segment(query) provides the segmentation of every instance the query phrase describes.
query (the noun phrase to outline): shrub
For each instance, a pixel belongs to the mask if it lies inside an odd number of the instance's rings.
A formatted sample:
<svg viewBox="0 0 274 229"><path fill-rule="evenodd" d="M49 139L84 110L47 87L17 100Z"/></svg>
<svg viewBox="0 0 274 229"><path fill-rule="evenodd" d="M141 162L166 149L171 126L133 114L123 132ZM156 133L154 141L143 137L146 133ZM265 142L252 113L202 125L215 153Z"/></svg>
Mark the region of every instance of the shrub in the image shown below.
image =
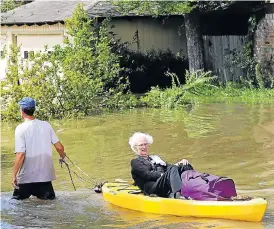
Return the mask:
<svg viewBox="0 0 274 229"><path fill-rule="evenodd" d="M161 89L158 87L154 87L144 96L140 99L146 106L150 107L173 108L180 107L185 105L189 103L189 97L186 97L186 95L193 94L201 94L206 87L215 87L210 82L217 77L211 76L211 72L203 72L201 69L191 74L186 70L186 83L182 86L176 74L167 72L166 75L170 77L171 81L171 87L166 89Z"/></svg>
<svg viewBox="0 0 274 229"><path fill-rule="evenodd" d="M151 87L156 86L163 89L171 86L171 79L165 76L166 71L173 72L178 76L179 80L183 83L185 82L185 70L188 69L188 64L187 60L184 56L180 55L175 55L169 50L165 51L161 51L151 50L144 53L129 50L126 46L122 51L122 55L120 61L120 66L124 69L121 73L122 77L123 76L127 75L129 79L130 85L130 90L134 93L143 93L149 91Z"/></svg>

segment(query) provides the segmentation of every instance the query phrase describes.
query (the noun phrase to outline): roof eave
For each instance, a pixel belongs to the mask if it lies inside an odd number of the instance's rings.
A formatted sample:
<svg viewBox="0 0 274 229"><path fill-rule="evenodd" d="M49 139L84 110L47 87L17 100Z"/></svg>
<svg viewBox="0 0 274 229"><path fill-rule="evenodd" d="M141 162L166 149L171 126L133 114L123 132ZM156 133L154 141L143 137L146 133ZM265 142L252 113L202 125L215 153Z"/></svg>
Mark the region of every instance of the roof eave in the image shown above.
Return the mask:
<svg viewBox="0 0 274 229"><path fill-rule="evenodd" d="M62 20L57 20L55 21L51 21L35 22L15 22L1 23L1 26L11 26L15 25L18 26L22 26L26 25L28 26L37 25L39 26L44 25L46 24L51 25L59 23L64 24L64 21Z"/></svg>

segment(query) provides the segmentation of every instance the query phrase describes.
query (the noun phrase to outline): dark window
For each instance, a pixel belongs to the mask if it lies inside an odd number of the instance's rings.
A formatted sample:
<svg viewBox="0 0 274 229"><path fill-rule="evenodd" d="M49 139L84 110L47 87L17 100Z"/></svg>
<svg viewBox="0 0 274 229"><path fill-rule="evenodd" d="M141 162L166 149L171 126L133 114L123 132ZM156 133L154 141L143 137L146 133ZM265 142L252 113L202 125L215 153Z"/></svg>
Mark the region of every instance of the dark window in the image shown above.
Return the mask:
<svg viewBox="0 0 274 229"><path fill-rule="evenodd" d="M28 51L24 51L24 59L28 59Z"/></svg>

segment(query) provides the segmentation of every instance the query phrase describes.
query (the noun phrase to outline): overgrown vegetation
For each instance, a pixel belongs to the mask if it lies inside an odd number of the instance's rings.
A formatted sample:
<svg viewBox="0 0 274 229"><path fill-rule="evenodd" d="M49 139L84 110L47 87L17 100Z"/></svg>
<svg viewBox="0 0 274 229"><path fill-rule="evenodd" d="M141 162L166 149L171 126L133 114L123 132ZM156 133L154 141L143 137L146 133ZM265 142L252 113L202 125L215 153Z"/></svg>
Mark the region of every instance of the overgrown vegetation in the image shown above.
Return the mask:
<svg viewBox="0 0 274 229"><path fill-rule="evenodd" d="M113 108L111 109L128 108L136 104L136 98L127 92L124 96L123 92L128 90L129 84L128 79L119 75L121 70L119 62L119 56L111 51L112 38L108 34L108 21L106 20L99 24L95 19L90 20L82 5L79 5L71 18L66 21L66 25L68 36L64 43L64 47L57 46L49 52L47 48L42 52L33 53L29 53L29 58L26 60L19 58L19 53L20 47L12 47L9 58L6 80L1 83L2 109L2 118L8 120L15 120L19 118L19 115L17 102L24 96L32 96L38 103L37 117L46 119L50 118L79 117L89 115L104 109Z"/></svg>
<svg viewBox="0 0 274 229"><path fill-rule="evenodd" d="M212 75L211 71L205 72L199 70L193 73L186 72L186 84L181 85L176 75L171 73L166 74L172 78L172 87L164 90L162 90L158 87L154 87L144 96L140 99L143 104L148 107L159 108L178 108L186 106L190 103L197 102L235 102L258 103L256 102L265 103L274 103L274 90L270 90L265 88L246 87L244 84L229 82L224 86L219 86L222 84L217 81L217 77Z"/></svg>
<svg viewBox="0 0 274 229"><path fill-rule="evenodd" d="M111 2L119 7L120 12L125 13L131 12L135 12L140 15L145 14L149 14L154 16L165 15L172 15L170 14L177 15L175 14L181 15L190 13L193 11L205 12L222 9L234 4L234 1L142 1L138 0L134 1L126 0L111 0Z"/></svg>
<svg viewBox="0 0 274 229"><path fill-rule="evenodd" d="M249 28L245 44L242 51L238 51L234 50L229 53L230 66L228 67L237 68L243 70L243 75L239 77L238 83L247 88L253 88L253 87L261 89L264 88L273 88L274 77L272 74L272 66L274 62L272 58L268 59L264 59L259 62L254 56L253 50L254 44L254 34L256 30L257 24L257 20L255 16L251 16L249 20Z"/></svg>
<svg viewBox="0 0 274 229"><path fill-rule="evenodd" d="M204 88L202 93L198 95L192 95L188 94L186 97L186 100L192 100L203 103L208 102L226 102L255 103L274 103L274 91L273 89L261 88L256 88L252 87L248 88L243 85L238 83L228 82L223 88L222 86L218 87Z"/></svg>
<svg viewBox="0 0 274 229"><path fill-rule="evenodd" d="M140 99L145 105L149 107L168 108L174 108L183 106L187 104L189 100L187 96L190 94L193 95L197 94L201 94L204 88L211 87L215 87L210 83L217 77L211 76L211 72L204 72L199 70L192 74L186 71L186 79L185 77L186 82L183 86L176 75L176 74L168 72L166 75L172 78L172 84L171 88L166 88L168 89L163 90L158 87L153 87L145 96Z"/></svg>
<svg viewBox="0 0 274 229"><path fill-rule="evenodd" d="M158 51L152 50L144 53L133 51L128 49L123 52L120 62L121 66L123 69L122 73L128 77L130 85L131 92L136 93L143 93L148 91L154 86L158 86L163 89L167 87L171 86L171 78L166 76L166 72L168 71L176 74L182 84L185 83L185 72L188 68L188 63L186 58L182 55L174 55L170 50L164 51Z"/></svg>
<svg viewBox="0 0 274 229"><path fill-rule="evenodd" d="M15 8L20 6L26 2L27 1L21 0L22 1L10 0L1 0L0 3L0 12L3 13L4 13Z"/></svg>

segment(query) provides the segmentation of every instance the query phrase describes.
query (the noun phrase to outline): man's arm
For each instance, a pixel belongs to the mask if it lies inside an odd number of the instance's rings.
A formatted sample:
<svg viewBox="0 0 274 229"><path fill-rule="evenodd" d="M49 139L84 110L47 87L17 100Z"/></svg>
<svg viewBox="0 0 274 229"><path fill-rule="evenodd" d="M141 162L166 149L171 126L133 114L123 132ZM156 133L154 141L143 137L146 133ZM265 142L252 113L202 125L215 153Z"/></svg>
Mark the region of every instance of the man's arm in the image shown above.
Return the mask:
<svg viewBox="0 0 274 229"><path fill-rule="evenodd" d="M55 131L53 129L49 123L48 124L50 128L51 136L51 142L54 146L56 150L59 154L62 159L64 159L66 155L64 151L64 147L61 143L56 135Z"/></svg>
<svg viewBox="0 0 274 229"><path fill-rule="evenodd" d="M54 146L56 150L59 154L62 159L64 159L66 155L64 151L64 147L59 140L58 142L54 144Z"/></svg>
<svg viewBox="0 0 274 229"><path fill-rule="evenodd" d="M13 172L12 184L14 188L17 186L17 177L16 179L17 174L22 166L23 163L25 158L25 153L21 152L17 152L16 155L14 163Z"/></svg>

